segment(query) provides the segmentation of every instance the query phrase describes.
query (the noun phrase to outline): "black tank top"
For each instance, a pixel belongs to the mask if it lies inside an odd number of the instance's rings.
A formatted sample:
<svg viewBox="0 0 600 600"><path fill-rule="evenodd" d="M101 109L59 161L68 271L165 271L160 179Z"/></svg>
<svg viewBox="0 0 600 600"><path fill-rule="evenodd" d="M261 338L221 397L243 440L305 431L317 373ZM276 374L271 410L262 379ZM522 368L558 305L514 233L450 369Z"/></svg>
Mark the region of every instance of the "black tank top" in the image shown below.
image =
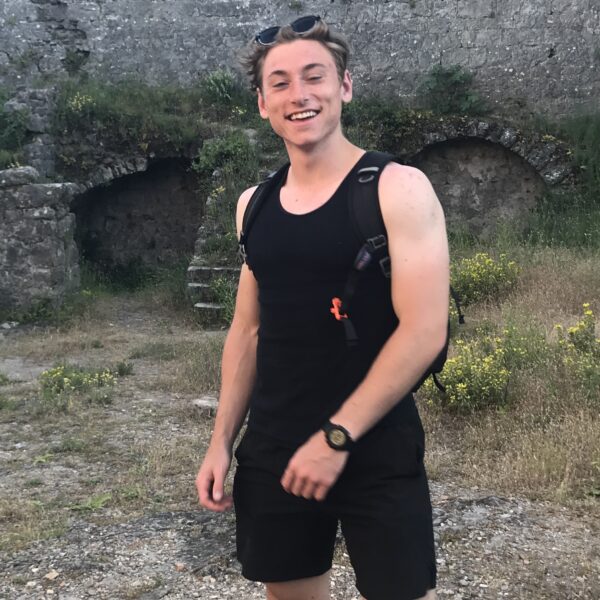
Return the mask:
<svg viewBox="0 0 600 600"><path fill-rule="evenodd" d="M354 173L362 166L362 157L327 202L311 212L299 215L287 212L280 203L280 186L266 199L249 232L246 246L249 266L258 282L260 315L257 352L257 379L251 396L248 428L271 436L291 445L298 445L319 429L362 381L381 348L398 323L391 301L390 281L381 274L378 264L371 265L362 275L349 311L359 339L357 347L349 348L345 340L344 327L331 313L332 298L341 296L356 255L363 242L354 230L349 214L347 196L349 185L356 185ZM398 403L380 424L421 425L411 394Z"/></svg>

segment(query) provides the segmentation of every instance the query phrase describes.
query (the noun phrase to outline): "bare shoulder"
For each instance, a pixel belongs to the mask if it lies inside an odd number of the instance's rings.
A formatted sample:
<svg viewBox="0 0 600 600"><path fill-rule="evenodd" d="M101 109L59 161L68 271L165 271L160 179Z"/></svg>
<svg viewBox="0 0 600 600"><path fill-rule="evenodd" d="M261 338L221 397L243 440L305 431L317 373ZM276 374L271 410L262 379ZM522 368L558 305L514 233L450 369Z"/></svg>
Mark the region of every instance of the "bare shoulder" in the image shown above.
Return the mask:
<svg viewBox="0 0 600 600"><path fill-rule="evenodd" d="M241 230L243 218L243 216L250 200L250 199L258 186L253 186L253 187L246 189L240 196L238 200L236 212L236 222L238 237Z"/></svg>
<svg viewBox="0 0 600 600"><path fill-rule="evenodd" d="M382 172L379 183L379 194L381 210L387 227L400 228L406 232L418 234L444 223L443 210L431 183L425 174L417 168L390 162Z"/></svg>

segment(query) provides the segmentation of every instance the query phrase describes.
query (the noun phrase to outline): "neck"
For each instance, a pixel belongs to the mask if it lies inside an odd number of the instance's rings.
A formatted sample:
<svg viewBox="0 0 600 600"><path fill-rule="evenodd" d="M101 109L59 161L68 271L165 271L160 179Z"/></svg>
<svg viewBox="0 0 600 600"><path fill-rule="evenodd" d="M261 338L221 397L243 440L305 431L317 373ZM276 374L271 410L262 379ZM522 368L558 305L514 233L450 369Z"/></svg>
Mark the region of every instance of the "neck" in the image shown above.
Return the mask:
<svg viewBox="0 0 600 600"><path fill-rule="evenodd" d="M345 173L358 161L363 151L345 138L341 133L337 136L316 147L312 147L307 149L294 146L286 145L291 166L288 178L288 182L292 181L294 185L304 189L329 180L339 178L340 174Z"/></svg>

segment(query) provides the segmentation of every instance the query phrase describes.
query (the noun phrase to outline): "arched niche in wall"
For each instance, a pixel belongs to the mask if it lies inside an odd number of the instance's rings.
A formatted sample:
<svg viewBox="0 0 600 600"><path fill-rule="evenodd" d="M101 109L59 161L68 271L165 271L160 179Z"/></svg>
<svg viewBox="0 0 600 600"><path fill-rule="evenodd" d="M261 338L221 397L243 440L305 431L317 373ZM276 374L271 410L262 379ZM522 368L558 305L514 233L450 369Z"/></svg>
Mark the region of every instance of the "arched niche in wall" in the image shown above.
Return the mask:
<svg viewBox="0 0 600 600"><path fill-rule="evenodd" d="M501 145L477 138L446 140L430 145L413 157L409 163L420 169L429 177L444 208L449 229L467 230L473 234L487 236L492 235L500 222L509 222L518 227L524 225L528 214L547 189L546 183L535 168L520 156Z"/></svg>
<svg viewBox="0 0 600 600"><path fill-rule="evenodd" d="M76 241L83 259L103 270L135 264L150 268L162 265L168 265L192 255L196 234L203 212L203 206L197 192L198 178L189 168L189 161L177 159L163 159L152 164L144 171L126 175L99 186L92 188L75 198L71 207L76 216Z"/></svg>

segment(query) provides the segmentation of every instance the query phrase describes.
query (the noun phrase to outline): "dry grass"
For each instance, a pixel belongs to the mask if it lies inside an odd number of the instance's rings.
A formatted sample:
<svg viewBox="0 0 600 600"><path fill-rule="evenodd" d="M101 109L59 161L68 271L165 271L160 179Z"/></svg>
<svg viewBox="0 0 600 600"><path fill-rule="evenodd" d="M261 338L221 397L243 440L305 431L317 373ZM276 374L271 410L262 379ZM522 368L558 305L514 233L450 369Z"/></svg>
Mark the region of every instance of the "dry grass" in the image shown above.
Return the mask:
<svg viewBox="0 0 600 600"><path fill-rule="evenodd" d="M165 375L156 380L156 389L167 390L172 392L188 394L197 394L214 393L220 388L220 374L221 356L225 334L221 333L212 333L195 342L191 342L180 345L177 359Z"/></svg>
<svg viewBox="0 0 600 600"><path fill-rule="evenodd" d="M61 535L65 530L67 522L66 516L43 504L41 500L19 499L20 500L0 498L0 550L17 550L24 547L32 541Z"/></svg>
<svg viewBox="0 0 600 600"><path fill-rule="evenodd" d="M597 316L600 312L600 257L596 254L560 249L515 248L510 254L523 269L520 284L510 297L500 303L484 303L466 308L468 324L464 330L470 335L479 327L497 330L511 323L524 336L531 358L513 374L509 386L509 406L502 410L491 410L465 417L447 415L440 408L424 405L422 411L424 423L429 435L428 470L432 478L453 479L468 485L484 486L508 494L517 494L564 503L583 501L598 509L597 498L600 494L600 390L592 389L565 368L551 349L556 341L554 324L573 325L581 316L582 304L589 301ZM549 343L550 349L539 344L540 337Z"/></svg>

